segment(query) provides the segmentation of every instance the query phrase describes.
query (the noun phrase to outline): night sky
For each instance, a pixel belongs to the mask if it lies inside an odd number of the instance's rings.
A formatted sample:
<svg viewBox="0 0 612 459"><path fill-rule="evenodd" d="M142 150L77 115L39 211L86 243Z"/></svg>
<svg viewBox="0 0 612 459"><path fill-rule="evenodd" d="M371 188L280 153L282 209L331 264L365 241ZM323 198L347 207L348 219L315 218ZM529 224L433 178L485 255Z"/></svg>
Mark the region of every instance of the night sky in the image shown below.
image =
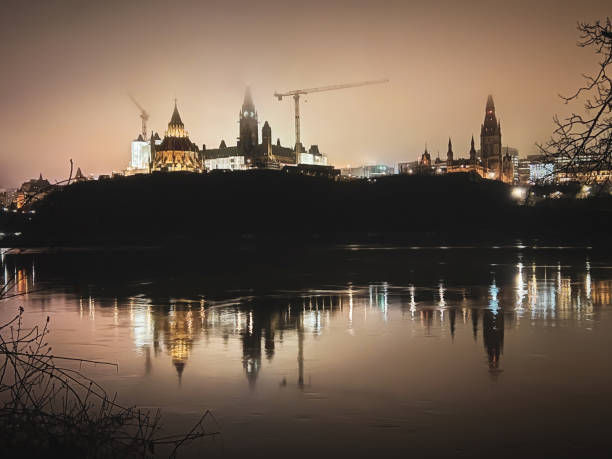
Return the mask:
<svg viewBox="0 0 612 459"><path fill-rule="evenodd" d="M251 1L147 2L22 1L4 0L0 3L0 187L14 187L40 173L54 181L68 177L69 157L87 174L101 174L128 166L130 143L140 133L140 114L127 95L131 92L150 114L149 128L163 133L171 116L174 97L192 141L216 148L222 139L232 146L238 133L237 119L246 84L251 86L261 125L268 119L274 140L279 137L283 145L294 146L293 101L276 101L272 92L387 77L391 83L306 96L302 108L302 136L304 145L317 144L335 166L415 160L427 143L431 156L445 156L449 135L453 141L455 157L466 157L472 133L478 147L487 94L492 93L502 125L502 144L518 148L522 157L535 152L534 142L545 141L552 131L552 116L568 111L557 95L570 93L581 83L581 73L596 69L597 57L590 49L577 48L576 21L594 21L612 13L611 1L420 1Z"/></svg>

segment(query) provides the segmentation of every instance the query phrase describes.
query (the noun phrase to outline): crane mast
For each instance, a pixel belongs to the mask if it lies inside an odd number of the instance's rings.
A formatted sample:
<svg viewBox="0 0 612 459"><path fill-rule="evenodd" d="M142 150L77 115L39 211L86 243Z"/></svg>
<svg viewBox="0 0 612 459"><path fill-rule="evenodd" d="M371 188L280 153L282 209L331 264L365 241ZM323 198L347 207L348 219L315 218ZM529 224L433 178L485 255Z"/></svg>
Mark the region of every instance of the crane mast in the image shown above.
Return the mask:
<svg viewBox="0 0 612 459"><path fill-rule="evenodd" d="M140 115L142 123L142 135L144 141L145 139L146 142L147 136L147 125L146 125L149 118L149 114L144 110L131 94L129 96L130 98L140 111Z"/></svg>
<svg viewBox="0 0 612 459"><path fill-rule="evenodd" d="M295 116L295 132L296 138L295 151L297 154L302 153L302 147L300 133L300 110L299 106L300 96L312 93L319 92L343 89L389 82L389 79L384 79L374 80L352 83L341 84L303 89L293 90L281 93L275 91L274 95L280 101L282 101L283 97L292 96L294 100ZM299 155L296 160L299 164Z"/></svg>

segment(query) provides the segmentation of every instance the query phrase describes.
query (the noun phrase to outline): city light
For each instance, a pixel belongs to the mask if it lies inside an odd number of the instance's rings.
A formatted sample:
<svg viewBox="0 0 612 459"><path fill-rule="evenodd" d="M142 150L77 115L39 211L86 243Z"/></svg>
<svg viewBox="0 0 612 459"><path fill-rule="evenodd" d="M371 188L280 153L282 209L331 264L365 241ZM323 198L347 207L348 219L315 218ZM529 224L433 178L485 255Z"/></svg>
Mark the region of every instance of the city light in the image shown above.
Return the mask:
<svg viewBox="0 0 612 459"><path fill-rule="evenodd" d="M526 196L526 192L527 192L526 188L522 187L513 187L511 193L513 198L517 199L518 200L524 199Z"/></svg>

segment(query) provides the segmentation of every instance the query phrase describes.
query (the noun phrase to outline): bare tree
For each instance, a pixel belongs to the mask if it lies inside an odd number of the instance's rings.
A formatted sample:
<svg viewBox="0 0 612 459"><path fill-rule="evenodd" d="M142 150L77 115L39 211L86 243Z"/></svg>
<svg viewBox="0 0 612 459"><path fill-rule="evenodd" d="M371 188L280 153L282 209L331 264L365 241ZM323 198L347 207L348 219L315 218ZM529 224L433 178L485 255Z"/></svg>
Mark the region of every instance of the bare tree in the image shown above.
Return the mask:
<svg viewBox="0 0 612 459"><path fill-rule="evenodd" d="M579 47L594 47L596 54L601 55L597 74L593 75L583 74L584 84L571 96L560 96L566 104L584 98L584 114L573 113L562 120L554 116L555 129L551 138L544 144L536 144L548 161L554 164L556 178L563 180L576 180L586 183L609 182L609 171L612 171L612 82L610 73L612 60L612 26L609 16L604 22L597 20L594 24L584 23L577 23L580 34Z"/></svg>
<svg viewBox="0 0 612 459"><path fill-rule="evenodd" d="M216 423L211 412L207 410L188 432L174 435L162 435L161 414L159 410L153 413L133 406L122 406L96 382L81 371L82 366L87 364L110 366L118 369L118 364L72 357L55 355L47 342L49 317L43 326L23 327L23 310L20 306L18 314L0 324L0 443L3 452L10 456L30 457L47 455L92 459L151 458L165 456L175 459L181 447L186 443L203 437L216 436L218 432L209 430L205 424L211 420ZM0 284L0 301L23 293L10 294L16 283L12 279Z"/></svg>

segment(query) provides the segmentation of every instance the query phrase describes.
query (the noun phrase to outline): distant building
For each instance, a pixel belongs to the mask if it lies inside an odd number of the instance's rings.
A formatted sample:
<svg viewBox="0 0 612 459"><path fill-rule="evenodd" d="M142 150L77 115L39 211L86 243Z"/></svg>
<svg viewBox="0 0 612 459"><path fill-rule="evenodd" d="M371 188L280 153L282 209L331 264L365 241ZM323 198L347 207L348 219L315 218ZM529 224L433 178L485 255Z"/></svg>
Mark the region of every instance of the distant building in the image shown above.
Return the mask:
<svg viewBox="0 0 612 459"><path fill-rule="evenodd" d="M528 155L526 159L529 167L529 175L528 184L535 184L541 182L552 182L554 179L554 163L546 159L544 155Z"/></svg>
<svg viewBox="0 0 612 459"><path fill-rule="evenodd" d="M518 149L511 147L507 146L502 148L502 153L503 157L510 157L512 162L512 184L519 184L519 153Z"/></svg>
<svg viewBox="0 0 612 459"><path fill-rule="evenodd" d="M259 144L258 115L254 105L250 89L247 86L239 117L239 135L237 145L228 147L223 139L218 149L207 149L203 146L201 154L207 170L221 169L234 170L247 169L253 167L274 168L278 169L286 165L294 165L298 163L296 154L293 149L281 146L279 138L275 144L272 141L272 132L271 127L267 121L262 126L262 140ZM327 158L320 153L317 146L313 145L307 153L302 153L299 162L316 165L327 165Z"/></svg>
<svg viewBox="0 0 612 459"><path fill-rule="evenodd" d="M17 189L2 189L4 190L0 190L0 205L3 207L9 207L15 201L17 197L18 191Z"/></svg>
<svg viewBox="0 0 612 459"><path fill-rule="evenodd" d="M519 176L515 172L518 166L518 150L507 147L503 149L501 145L501 125L496 116L493 98L490 94L487 99L484 122L481 126L481 150L475 150L474 137L472 136L469 154L469 158L456 158L452 150L452 145L449 138L449 150L445 164L445 168L439 168L449 173L475 173L484 178L502 181L509 184L515 183Z"/></svg>
<svg viewBox="0 0 612 459"><path fill-rule="evenodd" d="M612 181L612 165L607 157L599 157L595 155L585 153L572 158L566 157L559 157L554 160L555 181L559 183L565 183L575 181L582 183L603 183Z"/></svg>
<svg viewBox="0 0 612 459"><path fill-rule="evenodd" d="M311 145L310 149L306 152L301 152L299 155L299 164L313 165L317 165L326 166L327 164L327 156L319 152L318 145Z"/></svg>
<svg viewBox="0 0 612 459"><path fill-rule="evenodd" d="M456 158L452 149L452 143L449 137L449 141L446 165L446 173L476 173L482 177L486 177L486 172L482 162L475 148L474 137L472 136L470 145L469 158Z"/></svg>
<svg viewBox="0 0 612 459"><path fill-rule="evenodd" d="M41 173L38 179L32 179L23 183L17 192L17 195L15 199L16 207L21 208L26 207L40 200L55 188L55 187L50 184L48 180L44 179L43 178Z"/></svg>
<svg viewBox="0 0 612 459"><path fill-rule="evenodd" d="M342 168L341 171L341 175L348 178L371 178L383 176L388 175L393 175L395 171L394 167L385 165L363 165L365 166Z"/></svg>
<svg viewBox="0 0 612 459"><path fill-rule="evenodd" d="M204 167L198 147L189 139L187 131L185 129L175 102L174 110L163 140L159 145L155 145L155 140L153 137L151 142L152 156L151 171L182 171L201 172Z"/></svg>
<svg viewBox="0 0 612 459"><path fill-rule="evenodd" d="M74 183L76 183L85 181L89 180L84 175L79 167L74 177L71 182Z"/></svg>
<svg viewBox="0 0 612 459"><path fill-rule="evenodd" d="M286 173L304 175L320 177L323 177L331 179L336 180L340 177L341 173L340 169L337 169L332 166L315 165L305 164L299 164L296 166L284 166L282 170Z"/></svg>
<svg viewBox="0 0 612 459"><path fill-rule="evenodd" d="M162 141L158 133L152 133L152 137L148 140L144 138L142 134L139 135L137 139L131 142L131 157L130 162L126 170L126 175L131 175L137 173L144 173L149 172L149 168L151 163L151 144L153 143L156 147L160 145Z"/></svg>
<svg viewBox="0 0 612 459"><path fill-rule="evenodd" d="M494 102L492 96L488 95L485 112L485 119L481 127L481 158L486 169L490 172L497 175L490 178L499 178L501 173L502 154L501 143L501 124L496 118Z"/></svg>
<svg viewBox="0 0 612 459"><path fill-rule="evenodd" d="M513 183L514 179L514 175L512 158L507 151L505 155L502 150L501 135L501 123L497 120L495 112L495 107L492 95L489 95L487 99L484 122L481 126L481 160L486 173L486 178L499 180L508 183Z"/></svg>
<svg viewBox="0 0 612 459"><path fill-rule="evenodd" d="M398 163L398 174L403 175L412 175L416 169L418 165L418 161L413 161L415 162L404 162Z"/></svg>
<svg viewBox="0 0 612 459"><path fill-rule="evenodd" d="M530 162L528 158L521 158L518 162L518 184L522 185L526 185L530 184Z"/></svg>

